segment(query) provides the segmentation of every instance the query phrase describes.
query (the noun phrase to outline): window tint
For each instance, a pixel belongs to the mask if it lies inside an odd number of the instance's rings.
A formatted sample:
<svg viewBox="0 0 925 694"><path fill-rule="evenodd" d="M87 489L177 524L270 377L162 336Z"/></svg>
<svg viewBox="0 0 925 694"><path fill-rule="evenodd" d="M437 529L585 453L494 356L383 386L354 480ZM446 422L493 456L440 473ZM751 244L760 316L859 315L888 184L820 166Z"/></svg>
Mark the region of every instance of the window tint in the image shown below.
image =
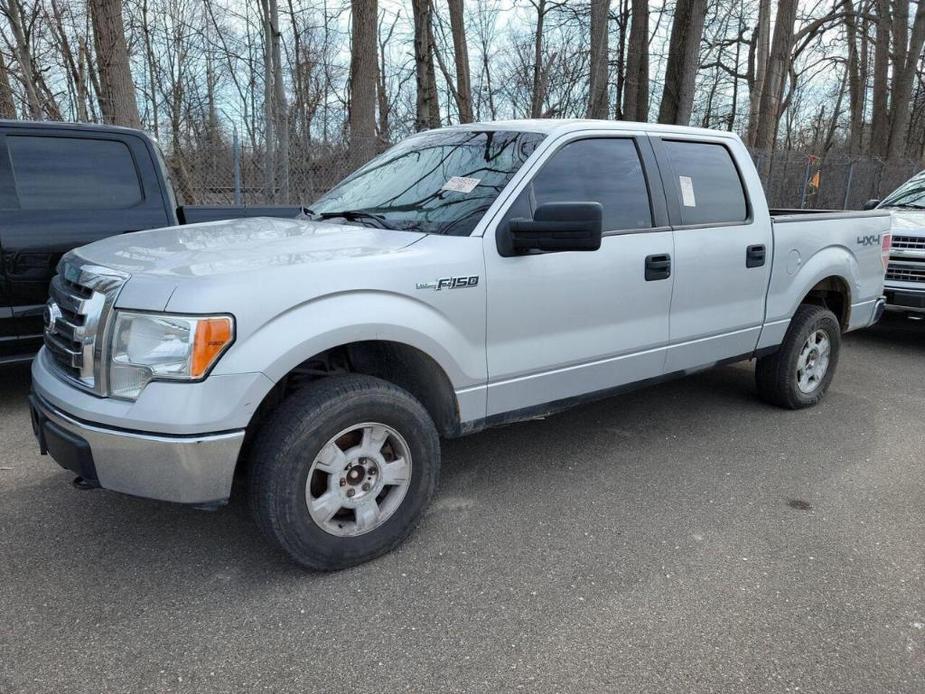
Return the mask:
<svg viewBox="0 0 925 694"><path fill-rule="evenodd" d="M581 140L567 144L549 159L513 207L511 216L530 216L539 205L552 202L600 202L603 207L603 227L604 231L647 228L653 225L646 182L635 144L631 139L602 139Z"/></svg>
<svg viewBox="0 0 925 694"><path fill-rule="evenodd" d="M730 153L723 145L693 142L663 141L676 178L675 184L680 191L682 224L688 225L745 221L748 214L746 200L741 180Z"/></svg>
<svg viewBox="0 0 925 694"><path fill-rule="evenodd" d="M142 193L131 153L124 143L112 140L54 137L19 136L7 135L6 141L13 172L15 187L21 209L120 209L129 207L142 201Z"/></svg>

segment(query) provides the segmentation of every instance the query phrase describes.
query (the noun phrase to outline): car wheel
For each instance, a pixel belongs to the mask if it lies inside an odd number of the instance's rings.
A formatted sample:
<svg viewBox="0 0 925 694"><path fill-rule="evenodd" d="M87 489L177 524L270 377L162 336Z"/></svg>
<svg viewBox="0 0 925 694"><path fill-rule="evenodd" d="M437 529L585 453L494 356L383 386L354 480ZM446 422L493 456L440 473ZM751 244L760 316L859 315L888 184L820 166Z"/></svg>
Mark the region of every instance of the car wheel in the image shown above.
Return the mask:
<svg viewBox="0 0 925 694"><path fill-rule="evenodd" d="M841 330L837 319L831 311L821 306L804 304L799 307L791 322L783 342L774 354L758 359L756 367L756 382L759 395L768 402L784 408L795 409L813 406L823 398L832 380L838 363L841 341Z"/></svg>
<svg viewBox="0 0 925 694"><path fill-rule="evenodd" d="M437 485L440 463L439 437L435 425L423 406L407 392L388 382L368 376L352 375L321 379L287 398L262 428L254 443L249 492L252 511L263 532L301 565L315 570L336 570L362 563L390 551L409 535L426 510Z"/></svg>

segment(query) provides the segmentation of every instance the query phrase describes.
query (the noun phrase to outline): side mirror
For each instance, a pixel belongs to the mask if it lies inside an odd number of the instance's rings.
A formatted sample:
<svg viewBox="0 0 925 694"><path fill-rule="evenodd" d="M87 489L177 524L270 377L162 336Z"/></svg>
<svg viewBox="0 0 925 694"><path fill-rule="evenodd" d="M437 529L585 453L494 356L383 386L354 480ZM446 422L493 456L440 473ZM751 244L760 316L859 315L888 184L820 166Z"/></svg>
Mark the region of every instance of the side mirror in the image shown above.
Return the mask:
<svg viewBox="0 0 925 694"><path fill-rule="evenodd" d="M499 251L505 256L523 254L532 251L552 252L575 251L593 251L599 249L602 241L602 204L594 202L567 202L542 204L536 209L532 220L520 218L511 219L508 223L504 241L499 237Z"/></svg>
<svg viewBox="0 0 925 694"><path fill-rule="evenodd" d="M875 209L880 203L882 201L878 199L868 199L864 204L863 209L867 211Z"/></svg>

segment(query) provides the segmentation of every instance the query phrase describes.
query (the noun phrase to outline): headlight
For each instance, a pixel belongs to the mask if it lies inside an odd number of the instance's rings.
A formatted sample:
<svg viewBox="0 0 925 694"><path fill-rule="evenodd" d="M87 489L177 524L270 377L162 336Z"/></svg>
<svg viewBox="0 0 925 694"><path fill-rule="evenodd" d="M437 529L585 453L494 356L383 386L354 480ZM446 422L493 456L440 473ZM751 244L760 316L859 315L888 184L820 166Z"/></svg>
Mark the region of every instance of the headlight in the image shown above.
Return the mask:
<svg viewBox="0 0 925 694"><path fill-rule="evenodd" d="M190 381L203 378L234 339L234 320L229 316L191 316L117 311L113 328L110 355L110 395L134 400L151 380L169 380Z"/></svg>

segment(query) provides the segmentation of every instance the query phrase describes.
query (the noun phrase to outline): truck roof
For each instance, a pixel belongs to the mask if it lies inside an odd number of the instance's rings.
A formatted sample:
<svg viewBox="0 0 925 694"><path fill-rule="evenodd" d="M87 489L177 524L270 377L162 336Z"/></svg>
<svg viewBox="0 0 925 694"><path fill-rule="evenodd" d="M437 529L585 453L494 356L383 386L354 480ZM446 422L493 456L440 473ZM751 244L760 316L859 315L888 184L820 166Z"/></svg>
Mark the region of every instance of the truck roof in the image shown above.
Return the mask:
<svg viewBox="0 0 925 694"><path fill-rule="evenodd" d="M545 134L560 134L585 130L637 131L641 129L648 131L669 134L704 135L726 137L732 139L739 139L735 133L711 129L695 127L626 121L583 119L520 119L488 121L450 126L443 129L507 130L535 132Z"/></svg>

